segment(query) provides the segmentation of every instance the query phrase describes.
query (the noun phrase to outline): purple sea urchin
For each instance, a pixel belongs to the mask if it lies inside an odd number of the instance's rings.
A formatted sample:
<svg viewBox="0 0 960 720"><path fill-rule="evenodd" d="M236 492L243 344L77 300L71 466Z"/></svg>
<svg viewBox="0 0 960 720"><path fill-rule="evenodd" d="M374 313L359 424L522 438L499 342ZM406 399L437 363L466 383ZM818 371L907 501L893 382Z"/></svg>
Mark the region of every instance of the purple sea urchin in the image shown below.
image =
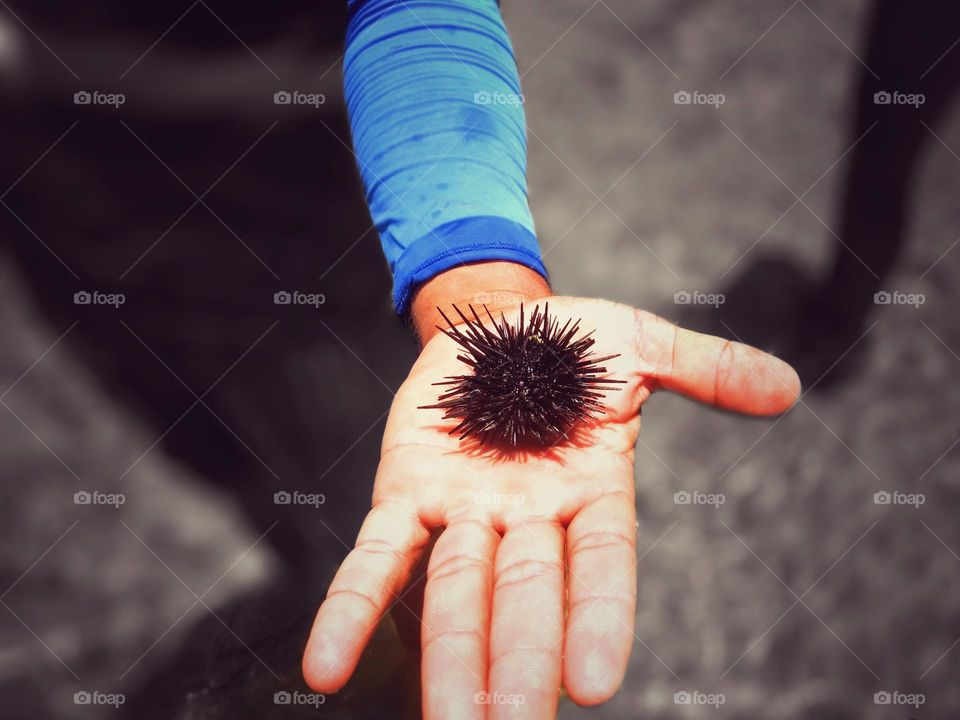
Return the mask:
<svg viewBox="0 0 960 720"><path fill-rule="evenodd" d="M549 305L545 304L543 312L537 305L526 323L522 304L518 325L510 325L502 314L499 324L484 305L493 330L484 325L473 306L468 306L473 318L468 318L456 305L452 306L463 322L459 327L438 308L450 329L438 328L466 351L457 358L472 368L473 374L452 376L433 384L451 387L440 395L436 404L420 408L445 410L444 419L455 418L461 422L449 433L477 437L481 442L513 446L528 445L550 446L559 441L576 422L585 420L602 410L600 389L619 390L608 386L626 381L601 378L607 371L600 363L618 356L594 357L590 349L594 344L592 331L575 339L581 322L569 320L560 328L558 319L549 315Z"/></svg>

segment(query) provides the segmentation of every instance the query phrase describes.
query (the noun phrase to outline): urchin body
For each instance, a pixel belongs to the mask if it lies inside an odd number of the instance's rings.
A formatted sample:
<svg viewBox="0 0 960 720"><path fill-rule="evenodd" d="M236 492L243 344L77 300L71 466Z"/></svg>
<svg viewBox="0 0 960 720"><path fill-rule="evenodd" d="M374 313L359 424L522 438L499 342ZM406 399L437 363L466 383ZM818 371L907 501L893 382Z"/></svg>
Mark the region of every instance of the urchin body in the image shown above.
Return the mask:
<svg viewBox="0 0 960 720"><path fill-rule="evenodd" d="M449 433L475 437L484 443L512 446L551 446L566 438L572 426L602 412L602 390L623 382L603 377L608 370L599 364L618 355L595 357L591 350L595 342L590 333L578 337L579 321L569 320L561 327L546 303L542 312L537 305L526 322L522 304L517 325L509 324L501 312L500 323L483 306L492 328L485 326L473 306L468 305L472 318L453 306L463 323L456 325L438 308L450 327L440 330L460 345L463 351L457 358L472 369L473 373L451 377L433 384L449 386L439 397L437 403L422 408L445 410L445 419L455 418L461 421Z"/></svg>

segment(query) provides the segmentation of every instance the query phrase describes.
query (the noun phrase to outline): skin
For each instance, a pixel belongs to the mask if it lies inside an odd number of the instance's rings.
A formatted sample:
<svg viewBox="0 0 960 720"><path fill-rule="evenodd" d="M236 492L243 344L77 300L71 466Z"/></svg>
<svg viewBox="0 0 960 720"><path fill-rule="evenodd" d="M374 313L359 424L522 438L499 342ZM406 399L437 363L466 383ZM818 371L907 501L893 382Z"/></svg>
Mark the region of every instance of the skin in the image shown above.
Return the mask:
<svg viewBox="0 0 960 720"><path fill-rule="evenodd" d="M800 382L791 366L750 346L684 330L650 313L603 300L549 295L549 288L538 274L511 263L481 263L450 270L422 286L413 302L413 319L424 348L394 400L385 430L370 510L353 549L341 566L318 613L303 658L304 678L318 692L335 692L348 681L380 617L406 586L434 531L442 529L429 557L421 625L424 716L429 719L554 718L561 684L576 703L592 706L611 698L623 680L633 640L636 594L636 515L634 499L634 450L640 428L640 408L654 391L669 390L715 407L751 415L774 415L788 410L799 396ZM416 409L435 402L439 389L430 383L467 371L453 341L433 328L437 305L476 303L478 294L516 323L517 303L546 299L562 324L568 317L579 318L585 331L595 329L597 353L621 355L605 363L612 377L628 381L619 392L607 392L604 415L572 432L570 440L552 448L510 453L493 451L447 434L456 422L442 419L442 411ZM499 702L477 702L480 693L498 693Z"/></svg>

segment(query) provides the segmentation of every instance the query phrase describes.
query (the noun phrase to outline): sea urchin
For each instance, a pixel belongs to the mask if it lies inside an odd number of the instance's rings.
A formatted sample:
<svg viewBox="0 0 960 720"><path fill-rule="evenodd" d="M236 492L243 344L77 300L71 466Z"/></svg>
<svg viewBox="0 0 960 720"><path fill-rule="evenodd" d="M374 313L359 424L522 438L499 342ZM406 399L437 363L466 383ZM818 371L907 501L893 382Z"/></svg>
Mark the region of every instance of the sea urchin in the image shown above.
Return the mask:
<svg viewBox="0 0 960 720"><path fill-rule="evenodd" d="M445 410L444 419L455 418L461 422L449 433L477 437L480 442L512 446L528 445L549 446L566 437L571 426L601 411L602 389L619 390L608 386L626 381L602 378L607 371L600 363L618 356L595 357L589 349L595 344L591 332L577 338L581 321L568 320L561 328L558 320L549 314L549 304L541 311L537 305L526 323L522 304L517 326L509 324L502 313L499 324L484 304L492 329L485 326L473 306L468 306L473 318L468 318L456 305L452 306L464 324L457 326L438 308L450 329L438 328L461 346L464 352L457 358L473 369L472 374L453 376L433 384L451 386L438 397L436 404L420 408Z"/></svg>

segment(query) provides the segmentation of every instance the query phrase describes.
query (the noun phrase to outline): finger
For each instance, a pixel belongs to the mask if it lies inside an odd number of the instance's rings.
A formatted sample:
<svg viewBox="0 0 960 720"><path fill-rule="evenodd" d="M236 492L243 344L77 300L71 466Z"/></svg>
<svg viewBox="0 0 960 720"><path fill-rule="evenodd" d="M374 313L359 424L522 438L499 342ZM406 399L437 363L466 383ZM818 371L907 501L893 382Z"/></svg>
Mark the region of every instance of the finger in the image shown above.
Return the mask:
<svg viewBox="0 0 960 720"><path fill-rule="evenodd" d="M663 318L637 310L636 315L638 362L641 373L656 378L664 388L723 409L754 415L772 415L784 412L794 404L799 396L800 382L798 375L790 365L767 353L747 345L679 328Z"/></svg>
<svg viewBox="0 0 960 720"><path fill-rule="evenodd" d="M488 638L493 578L493 562L500 535L479 521L461 521L450 525L439 538L431 555L425 596L422 632L423 706L426 720L455 720L473 718L479 720L485 717L486 707L481 702L486 686L488 662Z"/></svg>
<svg viewBox="0 0 960 720"><path fill-rule="evenodd" d="M360 530L356 544L339 569L317 614L304 654L302 668L305 680L312 688L320 692L332 692L341 688L353 672L367 642L391 599L403 586L420 550L429 538L429 533L421 524L413 508L399 503L382 503L371 510Z"/></svg>
<svg viewBox="0 0 960 720"><path fill-rule="evenodd" d="M508 527L496 554L490 643L491 661L488 687L489 717L553 718L556 713L561 677L561 655L564 589L563 550L563 530L557 523L546 520L524 522Z"/></svg>
<svg viewBox="0 0 960 720"><path fill-rule="evenodd" d="M415 655L419 655L421 647L422 618L428 566L433 547L444 528L431 528L430 539L424 546L416 562L411 567L408 581L399 595L402 601L391 604L390 615L398 635L406 651ZM421 515L421 520L429 526L429 521Z"/></svg>
<svg viewBox="0 0 960 720"><path fill-rule="evenodd" d="M579 512L567 527L568 579L569 608L565 641L563 676L566 689L574 701L582 705L598 704L611 698L622 682L632 646L636 599L636 513L632 496L624 491L605 495L590 503Z"/></svg>

